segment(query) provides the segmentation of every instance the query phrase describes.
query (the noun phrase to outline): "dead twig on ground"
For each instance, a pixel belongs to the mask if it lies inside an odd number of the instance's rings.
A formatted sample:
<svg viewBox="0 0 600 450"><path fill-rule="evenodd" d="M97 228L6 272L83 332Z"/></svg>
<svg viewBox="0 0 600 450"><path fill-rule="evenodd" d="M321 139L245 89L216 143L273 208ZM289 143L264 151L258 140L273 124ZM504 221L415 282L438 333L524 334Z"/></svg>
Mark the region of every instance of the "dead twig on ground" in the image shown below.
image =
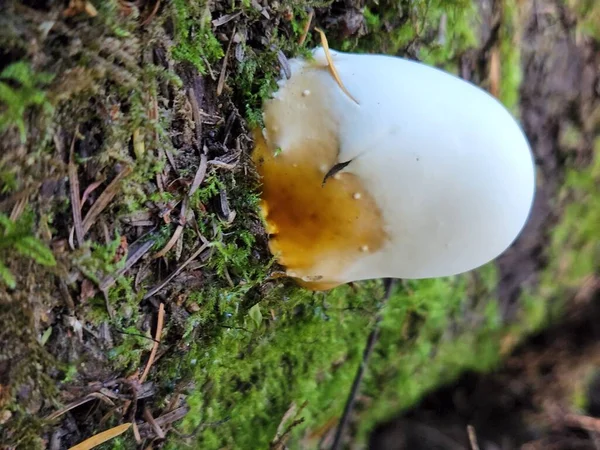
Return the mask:
<svg viewBox="0 0 600 450"><path fill-rule="evenodd" d="M270 450L283 450L285 447L285 443L290 434L293 429L304 421L304 418L295 419L291 424L285 427L286 423L292 418L297 417L303 410L307 406L308 402L306 400L298 410L296 403L292 403L290 407L283 416L278 428L275 436L270 445Z"/></svg>
<svg viewBox="0 0 600 450"><path fill-rule="evenodd" d="M153 256L153 259L157 259L167 254L171 249L178 241L184 229L186 221L187 206L189 199L186 195L183 200L179 216L179 223L176 228L175 231L166 245Z"/></svg>
<svg viewBox="0 0 600 450"><path fill-rule="evenodd" d="M119 186L122 180L132 172L131 167L127 166L118 174L102 193L90 209L83 220L83 229L84 233L87 233L103 210L107 207L118 192Z"/></svg>
<svg viewBox="0 0 600 450"><path fill-rule="evenodd" d="M468 425L467 427L467 431L469 439L471 450L479 450L479 447L475 430L473 426L472 425Z"/></svg>
<svg viewBox="0 0 600 450"><path fill-rule="evenodd" d="M232 34L225 54L221 71L218 82L217 87L216 93L217 97L220 96L223 90L225 82L228 61L231 49L237 30L237 26L234 26Z"/></svg>
<svg viewBox="0 0 600 450"><path fill-rule="evenodd" d="M152 416L150 410L146 407L143 414L147 422L151 426L158 438L163 439L165 438L165 434L161 427Z"/></svg>
<svg viewBox="0 0 600 450"><path fill-rule="evenodd" d="M89 394L86 396L67 405L61 409L53 413L46 417L46 421L47 420L51 421L63 415L69 411L75 408L93 400L99 400L111 406L114 406L114 404L109 397L102 393L98 392L94 392Z"/></svg>
<svg viewBox="0 0 600 450"><path fill-rule="evenodd" d="M593 432L600 433L600 419L598 418L576 414L567 414L564 418L564 422L569 426L576 427L584 430Z"/></svg>
<svg viewBox="0 0 600 450"><path fill-rule="evenodd" d="M144 300L150 298L162 289L186 267L190 263L197 257L205 250L209 247L208 241L204 240L204 243L183 263L162 282L158 285L148 291L144 297Z"/></svg>
<svg viewBox="0 0 600 450"><path fill-rule="evenodd" d="M238 12L230 14L226 14L212 21L212 24L215 28L225 24L241 15L242 11L238 11Z"/></svg>
<svg viewBox="0 0 600 450"><path fill-rule="evenodd" d="M314 15L314 10L310 7L307 19L301 36L300 37L298 41L298 45L300 46L304 45L304 43L308 35L310 28Z"/></svg>
<svg viewBox="0 0 600 450"><path fill-rule="evenodd" d="M130 269L151 249L155 242L155 239L150 239L129 253L124 267L118 270L114 275L110 275L101 280L99 287L100 290L105 290L111 287L116 281L119 277L125 273Z"/></svg>
<svg viewBox="0 0 600 450"><path fill-rule="evenodd" d="M146 18L141 22L141 26L145 26L149 24L156 15L160 6L160 0L157 0L152 10Z"/></svg>
<svg viewBox="0 0 600 450"><path fill-rule="evenodd" d="M353 384L345 405L343 413L337 428L331 449L336 450L340 448L345 430L348 424L351 412L352 412L362 379L369 360L379 336L379 325L383 317L380 309L376 317L373 327L368 337L366 346L364 350L362 359L354 379ZM385 279L385 293L382 302L381 308L382 310L391 295L395 280L391 279Z"/></svg>
<svg viewBox="0 0 600 450"><path fill-rule="evenodd" d="M70 191L72 210L75 233L77 239L77 243L80 248L83 244L84 240L84 236L81 212L81 200L77 166L75 162L74 149L75 143L77 138L78 130L76 130L73 136L70 148L69 156L68 171ZM74 250L73 235L71 232L69 243L72 249Z"/></svg>
<svg viewBox="0 0 600 450"><path fill-rule="evenodd" d="M201 153L200 158L200 163L195 175L193 182L190 188L188 193L188 197L192 197L203 181L206 175L207 169L207 157L205 153Z"/></svg>
<svg viewBox="0 0 600 450"><path fill-rule="evenodd" d="M86 202L90 195L100 186L104 183L105 179L103 176L102 178L90 184L85 190L81 198L80 206L83 208L83 206Z"/></svg>
<svg viewBox="0 0 600 450"><path fill-rule="evenodd" d="M154 419L154 424L158 426L161 430L166 427L175 422L183 418L189 411L189 407L185 406L182 406L178 408L159 417ZM143 424L138 427L141 438L149 437L154 429L154 427L148 422Z"/></svg>
<svg viewBox="0 0 600 450"><path fill-rule="evenodd" d="M196 143L197 149L201 149L202 135L202 125L203 123L201 118L202 114L200 106L194 89L190 87L188 90L188 98L190 105L192 109L192 117L194 121L195 129L195 133Z"/></svg>
<svg viewBox="0 0 600 450"><path fill-rule="evenodd" d="M194 179L187 195L183 200L180 212L179 223L170 239L164 247L154 255L153 259L157 259L167 254L170 249L178 242L180 237L183 232L186 223L187 207L189 200L201 185L206 175L208 163L206 153L201 153L200 158L200 163L196 172ZM190 99L193 99L195 104L195 97L192 89L190 89Z"/></svg>
<svg viewBox="0 0 600 450"><path fill-rule="evenodd" d="M17 201L17 202L12 209L10 216L10 220L14 222L16 222L22 214L23 213L28 202L28 199L25 197Z"/></svg>
<svg viewBox="0 0 600 450"><path fill-rule="evenodd" d="M157 326L156 330L154 343L147 363L144 372L140 378L140 382L143 383L148 375L148 374L153 363L160 343L160 339L163 327L164 321L164 316L165 312L163 303L160 303L157 321Z"/></svg>
<svg viewBox="0 0 600 450"><path fill-rule="evenodd" d="M97 200L91 207L82 222L82 227L83 239L100 214L110 203L117 193L121 181L133 171L130 167L125 167L113 180L102 193ZM70 231L69 242L72 243L75 228ZM91 193L91 191L97 187L94 182L94 188L88 192L91 186L86 189L86 192ZM78 208L79 214L81 214L81 203L79 203ZM74 213L74 221L75 219L75 211Z"/></svg>

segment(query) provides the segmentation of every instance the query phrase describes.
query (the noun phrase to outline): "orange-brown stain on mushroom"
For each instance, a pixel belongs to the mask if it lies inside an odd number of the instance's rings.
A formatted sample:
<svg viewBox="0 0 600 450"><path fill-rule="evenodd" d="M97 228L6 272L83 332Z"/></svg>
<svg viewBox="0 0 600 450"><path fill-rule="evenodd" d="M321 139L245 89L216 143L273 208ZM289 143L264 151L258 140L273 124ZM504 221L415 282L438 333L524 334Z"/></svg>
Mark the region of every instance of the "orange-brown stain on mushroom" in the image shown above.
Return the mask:
<svg viewBox="0 0 600 450"><path fill-rule="evenodd" d="M337 123L327 110L327 98L320 83L315 83L316 69L295 75L288 81L281 96L266 103L264 109L265 134L260 130L254 130L255 145L253 159L262 182L261 207L269 235L270 250L287 270L287 275L311 290L326 290L343 283L342 273L359 259L382 248L387 238L380 209L361 179L349 170L336 174L323 182L325 174L338 162L339 142L337 136ZM277 143L283 143L282 149Z"/></svg>

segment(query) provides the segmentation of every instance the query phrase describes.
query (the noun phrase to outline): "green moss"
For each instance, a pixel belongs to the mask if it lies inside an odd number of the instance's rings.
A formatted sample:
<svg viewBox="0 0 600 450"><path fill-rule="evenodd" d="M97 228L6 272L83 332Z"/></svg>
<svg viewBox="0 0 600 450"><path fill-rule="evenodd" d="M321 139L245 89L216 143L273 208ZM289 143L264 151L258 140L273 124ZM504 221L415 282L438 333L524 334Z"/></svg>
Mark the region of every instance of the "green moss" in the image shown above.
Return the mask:
<svg viewBox="0 0 600 450"><path fill-rule="evenodd" d="M576 288L600 266L600 243L597 238L600 234L600 193L597 188L600 181L600 138L597 138L594 145L594 158L589 167L584 170L579 170L572 168L568 170L560 196L566 204L564 212L559 223L553 231L550 241L549 257L550 263L549 269L542 280L542 289L557 295L561 290ZM562 280L560 284L556 284L556 279Z"/></svg>
<svg viewBox="0 0 600 450"><path fill-rule="evenodd" d="M31 210L28 210L15 222L4 214L0 213L0 282L3 282L12 289L16 287L17 282L10 269L10 264L9 260L17 256L31 259L37 263L48 267L52 267L56 265L56 261L52 252L45 243L33 235L33 226L34 216Z"/></svg>
<svg viewBox="0 0 600 450"><path fill-rule="evenodd" d="M261 109L263 101L266 100L271 93L276 90L277 62L277 57L276 52L272 51L256 52L249 47L247 47L244 61L238 65L235 77L235 85L242 98L245 109L245 115L251 129L262 125L262 113Z"/></svg>
<svg viewBox="0 0 600 450"><path fill-rule="evenodd" d="M466 275L447 279L421 280L405 283L404 288L390 299L382 325L380 338L370 363L362 394L369 397L369 407L361 412L357 439L361 441L367 438L368 434L380 421L388 419L414 404L428 391L442 384L449 383L466 370L486 371L495 366L500 358L499 338L504 331L494 296L496 281L496 268L491 264L478 271L479 276ZM470 291L478 293L471 298ZM477 306L472 305L472 301L477 301Z"/></svg>
<svg viewBox="0 0 600 450"><path fill-rule="evenodd" d="M564 2L575 15L577 19L577 31L582 34L589 36L600 41L600 4L594 0L564 0Z"/></svg>
<svg viewBox="0 0 600 450"><path fill-rule="evenodd" d="M454 71L457 67L452 61L463 51L478 44L475 32L478 18L476 8L471 0L455 0L450 2L441 0L427 0L394 2L385 0L383 1L368 1L364 13L368 31L366 35L358 40L349 40L333 43L343 50L348 51L372 52L389 54L410 53L425 63L444 67L448 70Z"/></svg>
<svg viewBox="0 0 600 450"><path fill-rule="evenodd" d="M338 288L327 295L310 293L297 288L277 287L259 300L262 322L259 327L254 326L257 320L254 306L247 309L242 306L245 302L239 292L216 290L207 298L205 292L195 297L202 309L196 316L196 326L203 334L212 328L205 322L211 315L204 310L219 310L220 324L212 331L210 347L197 339L190 339L190 349L179 361L178 371L184 368L191 368L198 388L187 398L192 410L181 425L182 431L189 433L202 424L225 421L218 426L206 428L194 438L184 442L174 438L169 448L220 448L233 445L237 448L264 448L274 436L280 419L294 400L298 405L308 402L303 414L308 423L314 424L326 420L332 412L342 408L346 390L352 380L355 364L361 356L362 346L375 311L377 300L382 294L379 282L370 282L360 287L356 293L349 287Z"/></svg>
<svg viewBox="0 0 600 450"><path fill-rule="evenodd" d="M107 244L101 244L90 242L86 242L75 257L73 261L76 267L89 279L99 284L101 278L114 272L124 265L125 261L121 258L117 263L115 260L120 244L120 236L118 236Z"/></svg>
<svg viewBox="0 0 600 450"><path fill-rule="evenodd" d="M501 70L499 91L499 99L505 106L515 114L518 112L519 91L522 79L519 41L520 37L517 33L519 22L519 9L516 0L503 0L502 20L499 32L499 46L501 66Z"/></svg>
<svg viewBox="0 0 600 450"><path fill-rule="evenodd" d="M172 50L172 55L174 59L188 62L194 65L200 73L206 74L209 66L224 56L223 48L213 33L211 26L211 16L208 2L203 1L193 2L188 2L184 0L173 0L172 5L172 13L175 30L175 46Z"/></svg>
<svg viewBox="0 0 600 450"><path fill-rule="evenodd" d="M24 144L27 137L27 130L25 120L25 114L31 107L37 107L47 115L52 114L53 108L44 89L54 79L53 75L47 73L34 71L29 63L24 61L19 61L9 65L0 72L0 133L5 132L10 126L18 128L21 140Z"/></svg>

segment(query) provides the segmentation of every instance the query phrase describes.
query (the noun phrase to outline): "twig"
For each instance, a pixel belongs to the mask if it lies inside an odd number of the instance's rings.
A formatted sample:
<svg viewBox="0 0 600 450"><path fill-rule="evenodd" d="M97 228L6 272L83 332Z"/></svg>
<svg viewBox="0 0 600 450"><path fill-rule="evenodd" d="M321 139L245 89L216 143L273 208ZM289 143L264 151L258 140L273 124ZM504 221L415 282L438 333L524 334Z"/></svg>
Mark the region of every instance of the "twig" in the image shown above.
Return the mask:
<svg viewBox="0 0 600 450"><path fill-rule="evenodd" d="M287 58L281 49L277 49L277 58L284 75L285 75L286 79L290 79L292 75L291 68L289 62ZM275 48L274 45L273 48Z"/></svg>
<svg viewBox="0 0 600 450"><path fill-rule="evenodd" d="M161 283L152 289L145 295L143 299L145 300L149 298L155 294L163 288L175 277L190 263L207 248L208 248L209 244L208 242L204 242L192 255L173 272Z"/></svg>
<svg viewBox="0 0 600 450"><path fill-rule="evenodd" d="M275 442L270 445L270 449L275 450L282 450L286 448L284 442L293 429L304 422L304 417L294 420L287 428L284 432Z"/></svg>
<svg viewBox="0 0 600 450"><path fill-rule="evenodd" d="M98 188L102 183L104 183L105 179L103 176L102 178L90 184L85 190L81 198L80 206L83 208L83 206L92 192Z"/></svg>
<svg viewBox="0 0 600 450"><path fill-rule="evenodd" d="M106 403L111 406L114 406L114 403L105 395L98 392L88 394L88 395L67 405L63 408L53 413L46 417L46 420L52 421L52 420L56 419L71 410L86 403L95 399L100 400Z"/></svg>
<svg viewBox="0 0 600 450"><path fill-rule="evenodd" d="M146 420L151 426L155 432L157 436L161 439L164 439L165 435L164 431L162 429L152 416L150 410L146 407L144 410L144 417Z"/></svg>
<svg viewBox="0 0 600 450"><path fill-rule="evenodd" d="M600 433L600 419L588 416L581 415L577 414L567 414L564 418L565 423L570 426L577 427L589 431L593 432Z"/></svg>
<svg viewBox="0 0 600 450"><path fill-rule="evenodd" d="M127 166L118 174L102 193L90 209L83 220L83 229L84 233L87 233L99 215L109 204L117 193L118 186L123 179L130 174L132 170L131 167Z"/></svg>
<svg viewBox="0 0 600 450"><path fill-rule="evenodd" d="M228 163L215 159L208 161L208 165L209 164L216 167L221 168L228 170L232 170L236 168L239 164L239 160L234 162L235 163Z"/></svg>
<svg viewBox="0 0 600 450"><path fill-rule="evenodd" d="M162 257L167 254L176 243L179 239L185 227L181 224L176 227L175 231L170 239L165 246L152 257L152 259L157 259Z"/></svg>
<svg viewBox="0 0 600 450"><path fill-rule="evenodd" d="M498 47L494 47L491 51L490 58L489 75L490 85L489 89L492 96L499 98L500 92L501 63L500 55L500 51Z"/></svg>
<svg viewBox="0 0 600 450"><path fill-rule="evenodd" d="M179 420L185 416L189 411L189 407L185 406L182 406L153 420L155 424L162 428L171 424ZM151 433L151 429L154 427L148 422L140 425L139 430L140 435L145 438ZM192 437L193 435L188 436Z"/></svg>
<svg viewBox="0 0 600 450"><path fill-rule="evenodd" d="M26 206L29 198L25 197L17 201L14 206L11 212L10 216L10 220L14 222L16 222L22 214L25 209Z"/></svg>
<svg viewBox="0 0 600 450"><path fill-rule="evenodd" d="M108 314L111 319L114 319L114 311L110 304L110 301L107 290L102 290L103 297L105 302L105 306Z"/></svg>
<svg viewBox="0 0 600 450"><path fill-rule="evenodd" d="M29 187L15 193L6 199L0 202L0 211L7 209L9 205L18 201L22 199L27 198L41 186L41 183L39 183L34 186Z"/></svg>
<svg viewBox="0 0 600 450"><path fill-rule="evenodd" d="M197 99L195 91L193 88L189 88L188 92L188 96L190 104L192 108L192 115L195 125L196 145L201 149L202 133L202 122L200 106Z"/></svg>
<svg viewBox="0 0 600 450"><path fill-rule="evenodd" d="M212 24L215 28L225 24L241 15L242 11L238 11L238 12L231 14L226 14L212 21Z"/></svg>
<svg viewBox="0 0 600 450"><path fill-rule="evenodd" d="M168 253L171 249L178 241L184 229L186 219L187 209L187 205L189 201L189 197L184 197L180 211L179 223L170 239L165 246L154 255L152 259L157 259L162 257Z"/></svg>
<svg viewBox="0 0 600 450"><path fill-rule="evenodd" d="M312 21L314 14L314 9L310 8L306 23L305 24L302 34L298 42L298 46L303 46L309 32Z"/></svg>
<svg viewBox="0 0 600 450"><path fill-rule="evenodd" d="M142 443L142 439L136 422L134 420L132 423L132 429L136 443L139 445Z"/></svg>
<svg viewBox="0 0 600 450"><path fill-rule="evenodd" d="M195 175L193 182L190 188L188 193L188 197L192 197L203 181L206 175L208 161L207 163L207 157L205 153L201 153L200 158L200 163Z"/></svg>
<svg viewBox="0 0 600 450"><path fill-rule="evenodd" d="M353 384L345 405L343 413L337 428L331 450L336 450L340 448L341 442L352 411L365 370L369 359L372 353L379 336L379 325L383 317L380 311L376 317L373 327L368 337L366 346L364 350L362 359L354 379ZM381 310L384 307L391 295L395 280L391 279L384 279L385 287L385 293L382 301Z"/></svg>
<svg viewBox="0 0 600 450"><path fill-rule="evenodd" d="M467 425L467 433L468 433L471 450L479 450L479 447L475 430L473 426L471 425Z"/></svg>
<svg viewBox="0 0 600 450"><path fill-rule="evenodd" d="M223 90L225 82L226 70L232 44L234 40L237 29L237 25L235 25L225 54L222 69L219 78L217 86L216 95L220 96Z"/></svg>
<svg viewBox="0 0 600 450"><path fill-rule="evenodd" d="M144 382L148 374L153 363L160 343L160 339L164 322L164 303L160 303L157 321L157 326L156 330L154 343L147 363L144 371L140 379L140 383Z"/></svg>
<svg viewBox="0 0 600 450"><path fill-rule="evenodd" d="M270 447L271 450L280 450L285 448L285 442L293 429L304 421L304 418L295 419L292 424L286 427L285 426L290 419L299 415L307 405L309 401L305 401L298 410L296 403L292 403L290 407L283 416L281 421L277 429L275 436L271 442Z"/></svg>
<svg viewBox="0 0 600 450"><path fill-rule="evenodd" d="M155 241L154 239L150 239L142 244L129 254L124 267L118 270L114 275L110 275L101 280L99 286L100 290L104 290L110 287L115 283L116 279L126 272L144 256L150 249L154 245Z"/></svg>
<svg viewBox="0 0 600 450"><path fill-rule="evenodd" d="M180 176L180 173L178 169L174 159L173 156L170 151L161 149L162 152L164 153L172 168L177 175L178 176Z"/></svg>
<svg viewBox="0 0 600 450"><path fill-rule="evenodd" d="M157 0L152 10L148 16L141 22L141 25L144 26L150 23L151 20L155 17L160 5L160 0Z"/></svg>
<svg viewBox="0 0 600 450"><path fill-rule="evenodd" d="M73 136L70 149L68 168L69 181L71 198L71 202L74 225L75 233L77 240L78 246L82 246L84 241L84 233L82 224L80 191L77 166L74 160L74 148L77 135L77 129ZM71 248L75 248L72 241L72 233L71 235L70 242Z"/></svg>
<svg viewBox="0 0 600 450"><path fill-rule="evenodd" d="M117 188L122 179L131 173L132 169L127 167L121 171L105 189L90 209L83 220L82 226L83 228L83 237L87 233L97 218L115 196L117 192ZM88 187L84 193L84 199L103 182L99 180ZM71 229L69 240L70 244L72 245L74 229ZM79 214L81 214L81 202L79 205Z"/></svg>

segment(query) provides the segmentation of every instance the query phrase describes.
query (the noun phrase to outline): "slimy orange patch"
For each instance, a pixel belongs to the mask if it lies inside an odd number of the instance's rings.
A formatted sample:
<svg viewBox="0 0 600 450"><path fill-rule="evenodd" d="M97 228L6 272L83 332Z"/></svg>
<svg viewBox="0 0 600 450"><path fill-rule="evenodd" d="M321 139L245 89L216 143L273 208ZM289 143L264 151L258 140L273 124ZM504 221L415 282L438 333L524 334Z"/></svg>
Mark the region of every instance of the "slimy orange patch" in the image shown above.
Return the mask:
<svg viewBox="0 0 600 450"><path fill-rule="evenodd" d="M335 146L325 144L320 147L307 146L304 142L297 142L297 148L279 153L268 145L261 132L257 131L255 135L255 147L253 158L262 179L262 210L270 237L270 250L286 268L289 276L296 279L301 285L314 290L326 290L343 283L342 274L347 267L367 253L378 250L385 240L379 208L357 176L349 172L342 172L330 178L323 184L324 173L336 164L337 151Z"/></svg>

